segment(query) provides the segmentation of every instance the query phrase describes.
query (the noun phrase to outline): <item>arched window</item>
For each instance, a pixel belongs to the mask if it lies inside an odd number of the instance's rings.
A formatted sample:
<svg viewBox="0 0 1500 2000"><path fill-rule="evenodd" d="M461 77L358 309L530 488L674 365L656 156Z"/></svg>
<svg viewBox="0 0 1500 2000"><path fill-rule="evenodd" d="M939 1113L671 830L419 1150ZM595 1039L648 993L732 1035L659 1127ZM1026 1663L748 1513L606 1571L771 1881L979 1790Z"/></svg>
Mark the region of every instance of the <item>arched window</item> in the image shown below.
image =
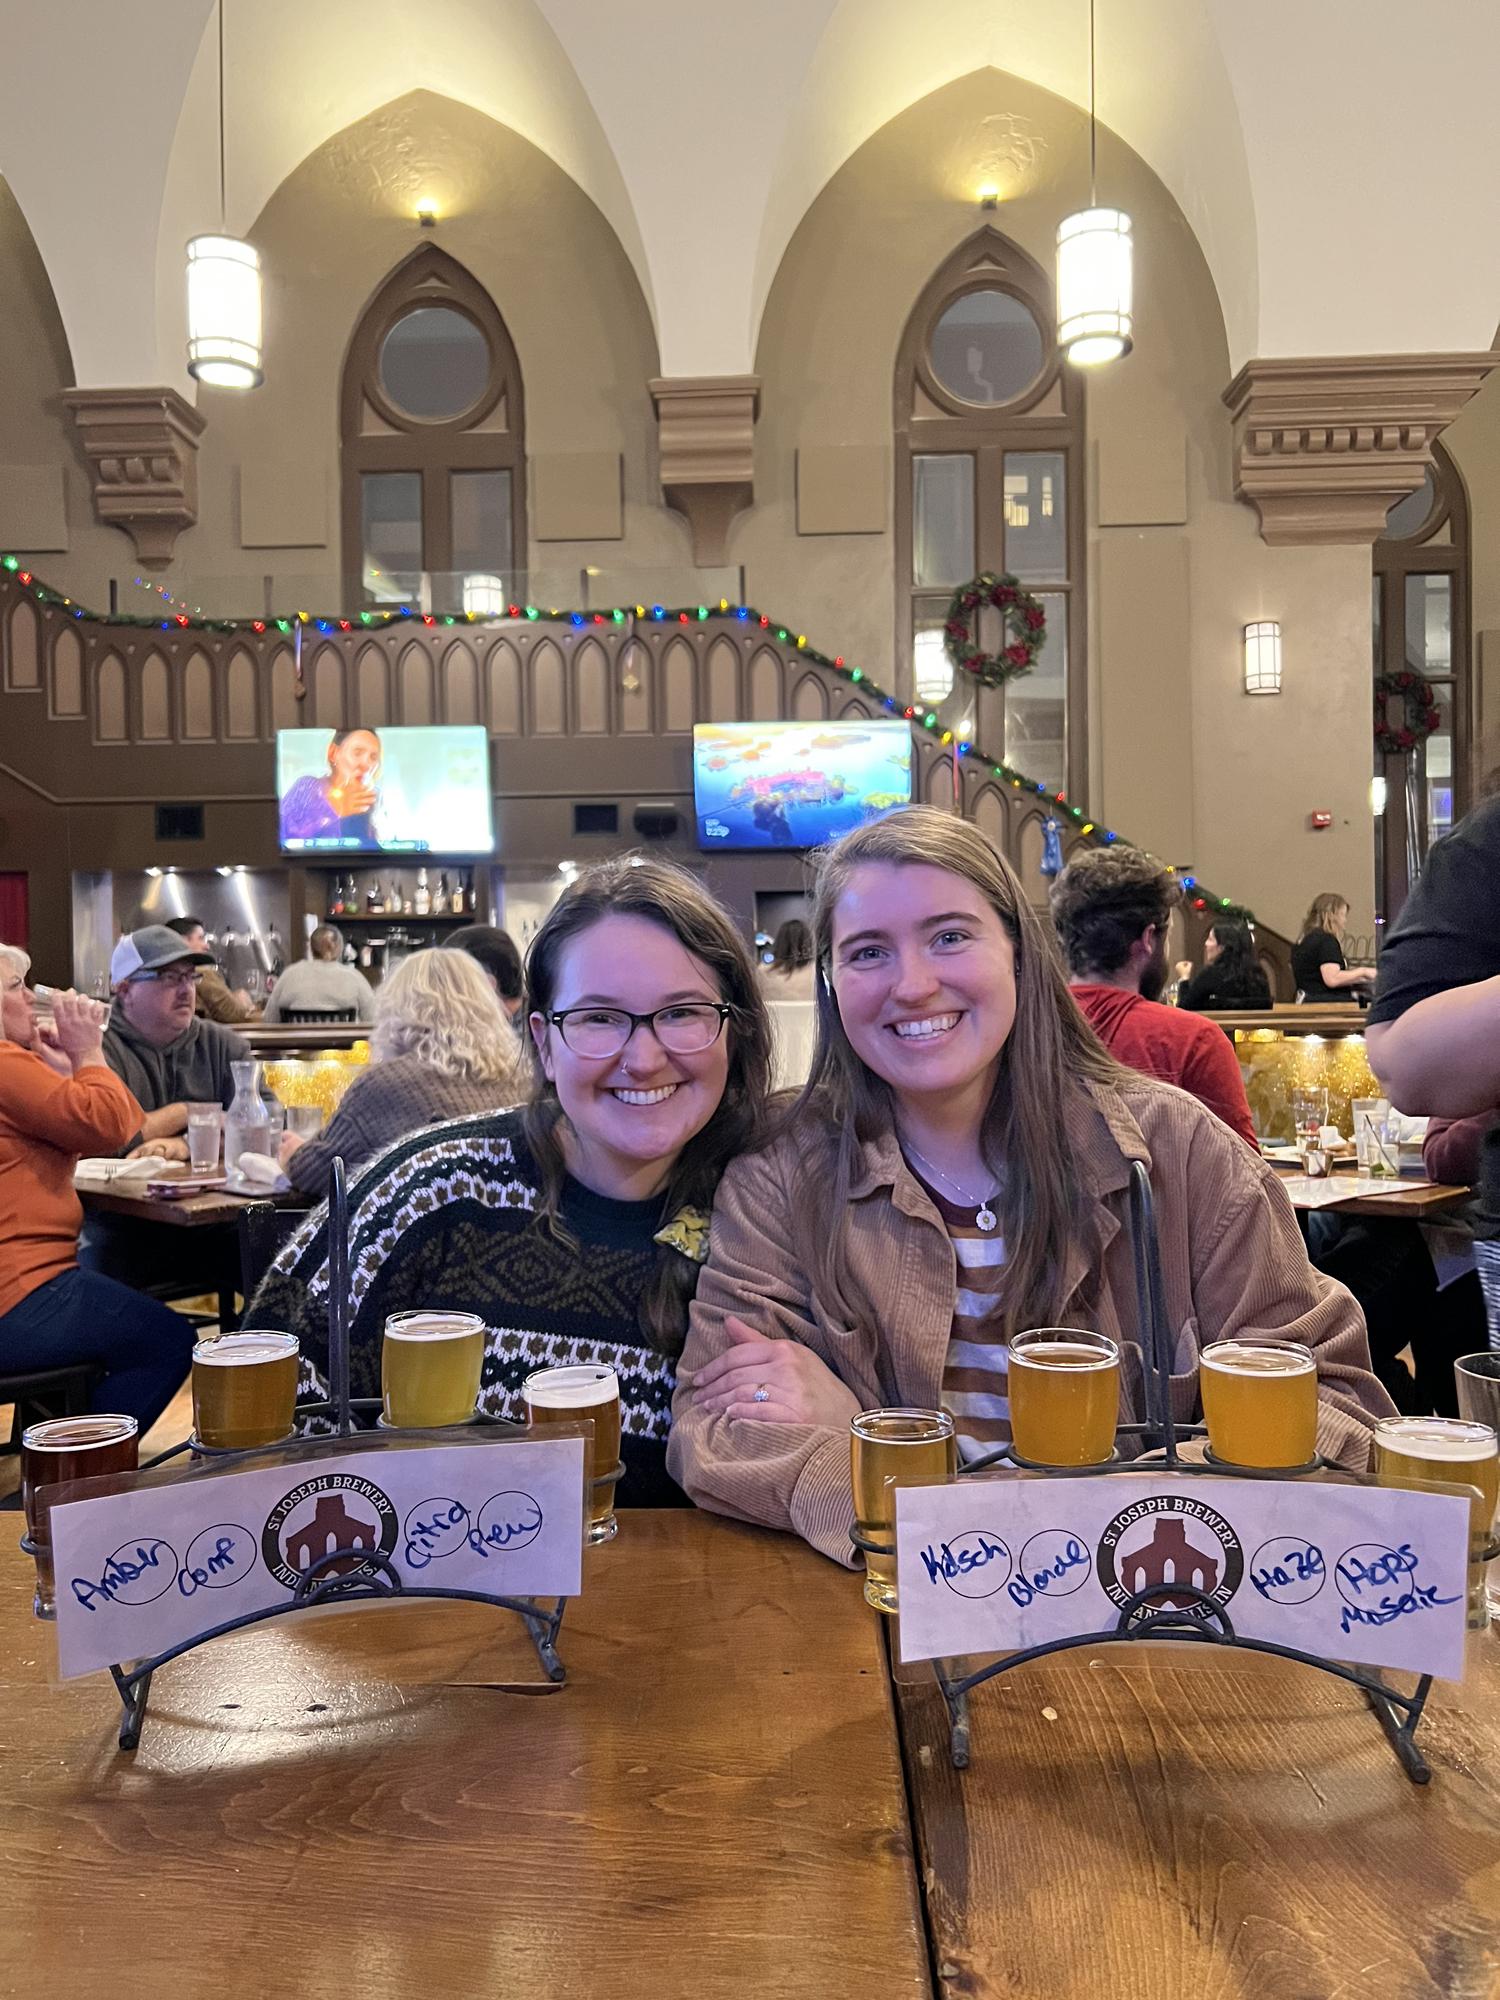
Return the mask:
<svg viewBox="0 0 1500 2000"><path fill-rule="evenodd" d="M485 289L449 255L429 244L402 263L377 293L355 330L345 363L341 401L344 569L351 603L360 604L418 600L434 611L490 610L504 597L523 595L526 554L524 411L520 366L504 323Z"/></svg>
<svg viewBox="0 0 1500 2000"><path fill-rule="evenodd" d="M952 678L943 653L942 625L953 589L981 571L1011 571L1040 597L1047 614L1047 641L1034 669L1005 689L1004 755L1016 768L1041 781L1084 794L1087 764L1083 725L1087 658L1084 629L1083 384L1057 353L1051 284L1040 265L988 226L952 256L927 286L907 324L898 355L895 389L898 657L910 661L917 700L940 701ZM998 644L998 628L981 642Z"/></svg>
<svg viewBox="0 0 1500 2000"><path fill-rule="evenodd" d="M1440 725L1410 753L1375 757L1375 813L1377 915L1386 922L1395 918L1431 844L1449 830L1470 806L1470 698L1469 517L1464 482L1440 442L1422 485L1390 510L1383 536L1373 545L1373 669L1376 676L1414 671L1433 687Z"/></svg>

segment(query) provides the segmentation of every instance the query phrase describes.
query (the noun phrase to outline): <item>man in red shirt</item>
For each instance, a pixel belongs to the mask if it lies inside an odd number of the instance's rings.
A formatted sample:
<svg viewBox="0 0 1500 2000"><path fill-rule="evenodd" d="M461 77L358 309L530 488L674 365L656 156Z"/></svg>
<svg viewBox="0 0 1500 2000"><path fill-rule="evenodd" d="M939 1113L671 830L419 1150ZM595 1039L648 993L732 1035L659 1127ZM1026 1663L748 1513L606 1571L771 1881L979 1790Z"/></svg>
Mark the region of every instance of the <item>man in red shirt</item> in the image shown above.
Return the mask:
<svg viewBox="0 0 1500 2000"><path fill-rule="evenodd" d="M1189 1091L1253 1146L1257 1141L1240 1068L1228 1036L1209 1019L1158 1003L1167 978L1166 938L1171 914L1182 893L1175 879L1161 863L1139 849L1118 845L1081 852L1056 878L1050 896L1052 916L1063 944L1074 998L1104 1044L1121 1063Z"/></svg>

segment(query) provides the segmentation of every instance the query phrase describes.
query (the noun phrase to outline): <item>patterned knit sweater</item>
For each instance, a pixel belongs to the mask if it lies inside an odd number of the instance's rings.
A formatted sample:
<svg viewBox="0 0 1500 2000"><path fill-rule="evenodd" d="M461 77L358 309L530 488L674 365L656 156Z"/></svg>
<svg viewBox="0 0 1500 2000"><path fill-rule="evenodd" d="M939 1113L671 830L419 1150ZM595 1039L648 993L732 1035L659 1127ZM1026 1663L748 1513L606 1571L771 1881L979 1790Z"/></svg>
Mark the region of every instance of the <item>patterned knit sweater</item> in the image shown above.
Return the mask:
<svg viewBox="0 0 1500 2000"><path fill-rule="evenodd" d="M519 1111L489 1112L428 1130L391 1148L350 1180L351 1385L354 1396L379 1395L382 1333L387 1314L426 1307L480 1313L488 1330L479 1408L490 1415L525 1420L520 1384L535 1368L582 1363L612 1365L621 1380L623 1478L616 1504L646 1506L686 1504L666 1472L664 1455L675 1378L670 1360L652 1348L638 1321L639 1299L659 1256L653 1239L664 1220L661 1201L623 1202L596 1195L569 1178L564 1184L560 1215L578 1248L558 1240L536 1217L540 1179L522 1135ZM281 1251L252 1302L244 1324L295 1332L321 1395L327 1374L328 1236L326 1203L312 1213Z"/></svg>

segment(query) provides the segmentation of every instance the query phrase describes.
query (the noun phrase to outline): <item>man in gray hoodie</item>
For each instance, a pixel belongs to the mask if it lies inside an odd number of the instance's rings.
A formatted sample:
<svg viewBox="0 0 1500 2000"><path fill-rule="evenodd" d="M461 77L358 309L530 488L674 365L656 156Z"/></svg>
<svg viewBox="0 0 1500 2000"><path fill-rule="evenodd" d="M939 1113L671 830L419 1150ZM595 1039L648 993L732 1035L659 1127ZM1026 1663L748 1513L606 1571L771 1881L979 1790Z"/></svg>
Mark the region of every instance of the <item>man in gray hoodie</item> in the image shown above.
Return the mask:
<svg viewBox="0 0 1500 2000"><path fill-rule="evenodd" d="M150 925L121 938L110 961L115 1006L102 1043L106 1062L129 1088L148 1115L132 1146L151 1140L152 1150L186 1159L187 1105L214 1102L227 1109L235 1092L230 1063L250 1058L250 1046L240 1034L194 1014L199 968L213 963L212 954L194 948L166 925Z"/></svg>

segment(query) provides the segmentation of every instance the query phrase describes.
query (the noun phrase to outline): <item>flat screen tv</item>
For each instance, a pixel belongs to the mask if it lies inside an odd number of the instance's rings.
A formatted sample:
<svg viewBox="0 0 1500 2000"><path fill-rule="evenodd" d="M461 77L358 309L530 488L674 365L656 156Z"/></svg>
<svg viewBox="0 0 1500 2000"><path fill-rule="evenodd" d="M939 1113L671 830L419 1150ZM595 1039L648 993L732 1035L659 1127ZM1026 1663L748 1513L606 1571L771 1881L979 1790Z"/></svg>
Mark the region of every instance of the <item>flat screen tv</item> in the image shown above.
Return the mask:
<svg viewBox="0 0 1500 2000"><path fill-rule="evenodd" d="M906 720L867 721L706 724L694 728L694 785L699 844L704 850L816 847L910 801L912 736Z"/></svg>
<svg viewBox="0 0 1500 2000"><path fill-rule="evenodd" d="M281 730L277 737L277 786L281 851L311 856L426 854L457 857L489 855L494 843L487 731L481 726Z"/></svg>

